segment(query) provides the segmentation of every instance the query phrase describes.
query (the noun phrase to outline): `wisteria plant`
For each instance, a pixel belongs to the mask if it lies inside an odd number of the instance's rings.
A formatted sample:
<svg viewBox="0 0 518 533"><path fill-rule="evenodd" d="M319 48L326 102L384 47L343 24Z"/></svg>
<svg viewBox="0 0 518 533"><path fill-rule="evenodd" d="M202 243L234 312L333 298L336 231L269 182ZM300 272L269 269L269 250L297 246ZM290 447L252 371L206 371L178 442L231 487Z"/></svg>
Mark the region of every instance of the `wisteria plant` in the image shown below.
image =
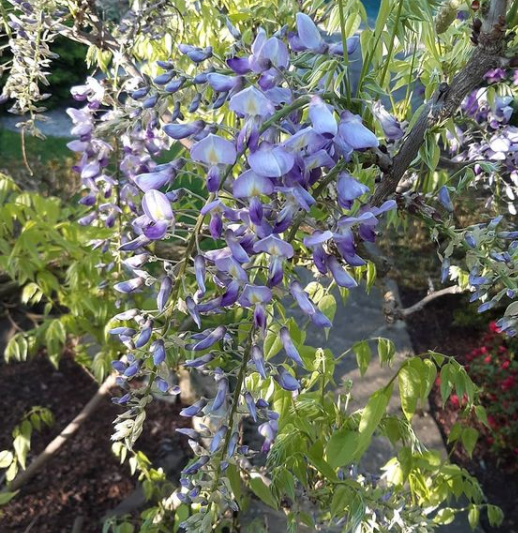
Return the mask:
<svg viewBox="0 0 518 533"><path fill-rule="evenodd" d="M484 419L484 409L477 405L478 391L461 364L436 352L409 358L391 371L395 347L386 339L378 339L380 363L387 366L387 382L360 410L350 408L350 388L337 397L331 388L338 359L355 355L363 375L372 359L369 344L363 341L341 355L305 343L305 323L326 331L333 326L337 295L369 289L384 269L373 243L388 222L415 215L428 222L443 264L443 281L451 278L470 288L482 311L515 296L518 234L507 215L514 215L518 135L512 123L514 32L518 3L499 0L472 3L383 0L374 25L358 0L294 3L290 6L224 5L220 9L185 5L185 32L178 31L177 6L142 1L119 20L103 22L92 2L13 2L6 22L15 59L3 99L15 99L14 111L30 111L31 121L20 126L34 133L40 113L38 81L43 81L52 53L46 44L54 33L91 44L90 59L103 67L105 78L91 77L71 93L80 106L68 109L76 139L69 144L85 191L80 202L87 210L78 223L110 229L110 235L91 244L109 254L118 268L99 264L121 311L106 324L109 335L121 341L120 359L111 362L121 393L115 400L121 407L113 438L127 458L143 429L147 406L156 396L180 393L173 374L183 368L212 378L213 393L184 408L180 415L193 418L192 429L182 429L196 456L183 471L179 487L146 512L141 531L165 531L171 520L186 531L204 532L234 527L236 514L246 505L243 483L268 505L285 511L290 532L302 524L313 531L430 531L466 509L474 526L482 509L494 524L501 519L498 509L487 503L476 481L467 472L423 447L412 430L412 418L419 404L423 406L439 372L444 402L453 391L466 399L463 409ZM468 187L480 189L488 200L482 222L469 228L455 228L454 197ZM385 435L396 449L382 473L366 473L359 465L375 434ZM511 303L498 326L513 335L518 314L517 304ZM243 419L251 419L262 441L256 450L243 430ZM397 381L403 414L398 416L386 412ZM194 29L200 21L209 25L208 42L196 42ZM462 495L469 503L456 510L451 502ZM305 286L301 272L311 273L313 282ZM306 322L293 319L293 305ZM203 9L214 9L210 23Z"/></svg>

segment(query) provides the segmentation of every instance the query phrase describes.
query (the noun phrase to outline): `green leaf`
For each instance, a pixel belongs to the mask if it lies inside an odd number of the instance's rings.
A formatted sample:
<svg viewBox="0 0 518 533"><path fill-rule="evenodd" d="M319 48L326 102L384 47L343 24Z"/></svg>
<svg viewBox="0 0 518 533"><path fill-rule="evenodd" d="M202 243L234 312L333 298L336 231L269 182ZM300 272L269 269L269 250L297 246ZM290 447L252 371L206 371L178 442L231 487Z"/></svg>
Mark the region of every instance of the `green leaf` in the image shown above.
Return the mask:
<svg viewBox="0 0 518 533"><path fill-rule="evenodd" d="M478 439L479 433L476 429L469 427L463 429L461 436L461 440L465 449L471 458Z"/></svg>
<svg viewBox="0 0 518 533"><path fill-rule="evenodd" d="M360 371L360 375L363 377L367 370L369 365L372 358L372 351L370 346L367 341L361 341L355 344L354 344L352 348L356 356L357 363Z"/></svg>
<svg viewBox="0 0 518 533"><path fill-rule="evenodd" d="M395 354L395 346L393 342L388 339L382 338L378 338L378 350L379 358L381 365L386 364L390 365L391 364Z"/></svg>
<svg viewBox="0 0 518 533"><path fill-rule="evenodd" d="M434 523L445 525L449 524L453 522L455 518L455 513L453 509L449 508L442 508L444 509L440 509L434 519Z"/></svg>
<svg viewBox="0 0 518 533"><path fill-rule="evenodd" d="M19 491L14 491L16 492L0 492L0 506L7 504L13 497L17 495Z"/></svg>
<svg viewBox="0 0 518 533"><path fill-rule="evenodd" d="M474 505L471 505L468 514L468 521L470 526L472 530L476 529L479 523L480 513L479 507Z"/></svg>
<svg viewBox="0 0 518 533"><path fill-rule="evenodd" d="M331 504L331 508L330 510L332 518L343 515L348 506L351 497L351 493L349 488L343 485L336 486Z"/></svg>
<svg viewBox="0 0 518 533"><path fill-rule="evenodd" d="M230 464L226 470L226 474L229 480L232 491L235 499L238 504L240 504L242 494L241 487L241 480L238 468L234 465Z"/></svg>
<svg viewBox="0 0 518 533"><path fill-rule="evenodd" d="M346 428L343 428L332 435L327 444L325 450L327 462L334 468L341 467L350 464L355 461L355 454L358 444L359 435L356 431L352 431Z"/></svg>
<svg viewBox="0 0 518 533"><path fill-rule="evenodd" d="M316 467L318 471L330 481L338 481L338 478L334 470L328 462L324 458L324 454L323 443L318 439L308 451L307 455L312 465Z"/></svg>
<svg viewBox="0 0 518 533"><path fill-rule="evenodd" d="M4 469L9 467L12 462L14 457L11 451L7 450L2 450L4 451L0 451L0 468Z"/></svg>
<svg viewBox="0 0 518 533"><path fill-rule="evenodd" d="M477 417L477 419L487 427L490 428L489 422L488 421L486 409L482 406L481 405L477 405L476 407L475 405L475 413Z"/></svg>
<svg viewBox="0 0 518 533"><path fill-rule="evenodd" d="M12 359L20 362L26 360L28 353L28 344L26 339L22 333L18 333L11 338L8 343L5 349L4 356L6 361L8 362Z"/></svg>
<svg viewBox="0 0 518 533"><path fill-rule="evenodd" d="M275 323L269 326L268 332L264 341L264 356L266 360L269 360L280 352L283 346L280 337L280 326Z"/></svg>
<svg viewBox="0 0 518 533"><path fill-rule="evenodd" d="M32 431L32 427L29 421L25 420L14 430L16 435L13 442L13 446L18 461L23 469L27 468L26 467L26 460L27 454L30 449L30 440Z"/></svg>
<svg viewBox="0 0 518 533"><path fill-rule="evenodd" d="M256 496L269 506L275 509L279 508L277 502L267 486L259 475L251 473L251 477L249 484L250 488Z"/></svg>
<svg viewBox="0 0 518 533"><path fill-rule="evenodd" d="M371 396L361 414L359 429L359 438L356 453L361 455L366 450L370 443L372 436L379 425L384 415L392 394L393 386L391 383L388 387L378 390Z"/></svg>
<svg viewBox="0 0 518 533"><path fill-rule="evenodd" d="M449 363L442 367L440 374L440 388L441 398L444 405L449 397L453 386L451 380L453 366Z"/></svg>
<svg viewBox="0 0 518 533"><path fill-rule="evenodd" d="M498 507L494 505L488 505L487 507L487 511L488 519L490 523L491 526L495 527L500 526L503 520L504 516L502 510Z"/></svg>
<svg viewBox="0 0 518 533"><path fill-rule="evenodd" d="M404 365L400 370L398 376L398 384L401 402L401 406L406 418L410 421L414 414L417 407L417 402L420 397L421 387L421 381L419 373L416 369L408 365Z"/></svg>

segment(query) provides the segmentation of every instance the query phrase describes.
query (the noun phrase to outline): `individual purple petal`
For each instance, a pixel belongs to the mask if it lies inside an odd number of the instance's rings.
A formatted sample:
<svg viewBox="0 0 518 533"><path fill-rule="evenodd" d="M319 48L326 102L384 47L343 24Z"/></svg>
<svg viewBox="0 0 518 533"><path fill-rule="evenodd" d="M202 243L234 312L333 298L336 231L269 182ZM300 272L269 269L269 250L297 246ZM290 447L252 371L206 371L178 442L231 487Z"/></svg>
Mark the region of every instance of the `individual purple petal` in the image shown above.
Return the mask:
<svg viewBox="0 0 518 533"><path fill-rule="evenodd" d="M214 193L218 191L220 186L221 178L221 174L219 166L214 166L209 169L207 174L206 181L206 185L207 189L210 193Z"/></svg>
<svg viewBox="0 0 518 533"><path fill-rule="evenodd" d="M254 308L254 324L256 328L265 331L267 324L267 315L265 307L261 304L256 304Z"/></svg>
<svg viewBox="0 0 518 533"><path fill-rule="evenodd" d="M448 189L445 185L439 190L438 197L439 201L444 208L450 213L454 210L453 206Z"/></svg>
<svg viewBox="0 0 518 533"><path fill-rule="evenodd" d="M109 334L112 335L116 335L129 337L133 337L137 333L135 329L134 328L124 327L116 327L118 328L113 328L109 330Z"/></svg>
<svg viewBox="0 0 518 533"><path fill-rule="evenodd" d="M189 314L194 321L198 328L201 328L201 318L199 314L197 306L192 297L188 296L185 301L186 303L186 307Z"/></svg>
<svg viewBox="0 0 518 533"><path fill-rule="evenodd" d="M164 194L157 190L151 189L145 193L142 202L142 207L144 212L149 218L155 222L170 221L173 217L173 213L170 202Z"/></svg>
<svg viewBox="0 0 518 533"><path fill-rule="evenodd" d="M142 286L146 281L142 278L138 277L122 282L118 283L114 285L114 289L119 292L125 293L129 293L133 292Z"/></svg>
<svg viewBox="0 0 518 533"><path fill-rule="evenodd" d="M291 392L299 390L300 384L284 367L280 366L278 368L278 374L274 378L283 389Z"/></svg>
<svg viewBox="0 0 518 533"><path fill-rule="evenodd" d="M166 355L164 341L161 339L159 339L152 344L151 349L154 364L157 366L165 361Z"/></svg>
<svg viewBox="0 0 518 533"><path fill-rule="evenodd" d="M294 156L279 146L273 146L266 142L263 142L258 150L248 156L248 161L252 170L257 174L262 176L276 178L280 177L288 173L292 168L295 162Z"/></svg>
<svg viewBox="0 0 518 533"><path fill-rule="evenodd" d="M152 325L152 321L148 321L148 325L141 331L134 344L136 349L137 348L141 348L146 345L149 341L151 337L153 330Z"/></svg>
<svg viewBox="0 0 518 533"><path fill-rule="evenodd" d="M152 240L161 240L166 234L169 227L169 221L159 221L161 222L152 223L145 228L144 227L144 232L145 236Z"/></svg>
<svg viewBox="0 0 518 533"><path fill-rule="evenodd" d="M201 399L192 405L181 410L179 414L182 416L186 417L190 417L197 416L207 404L207 402L205 399Z"/></svg>
<svg viewBox="0 0 518 533"><path fill-rule="evenodd" d="M323 314L322 312L317 309L315 313L310 318L314 325L321 328L328 328L332 327L332 324L328 317Z"/></svg>
<svg viewBox="0 0 518 533"><path fill-rule="evenodd" d="M157 376L155 379L155 383L160 392L165 393L169 390L169 383L165 380Z"/></svg>
<svg viewBox="0 0 518 533"><path fill-rule="evenodd" d="M181 53L188 56L194 63L199 63L211 57L212 55L212 47L201 48L190 45L185 44L181 44L177 47Z"/></svg>
<svg viewBox="0 0 518 533"><path fill-rule="evenodd" d="M176 140L183 139L192 135L195 135L199 133L205 128L206 124L203 120L198 120L191 123L179 124L168 124L163 127L164 132L170 137Z"/></svg>
<svg viewBox="0 0 518 533"><path fill-rule="evenodd" d="M200 469L208 463L210 459L209 456L202 456L196 461L187 467L183 470L183 474L188 476L196 474ZM181 503L190 504L190 500L185 494L179 493L178 494L177 494L181 501L180 495L183 495L187 500Z"/></svg>
<svg viewBox="0 0 518 533"><path fill-rule="evenodd" d="M363 195L370 191L369 187L361 183L346 172L342 172L337 182L337 186L338 201L339 205L345 209L349 209L351 206L353 201Z"/></svg>
<svg viewBox="0 0 518 533"><path fill-rule="evenodd" d="M338 128L336 120L332 111L329 107L319 96L315 95L311 99L309 107L309 116L315 131L320 134L333 137L337 134Z"/></svg>
<svg viewBox="0 0 518 533"><path fill-rule="evenodd" d="M220 306L227 307L232 305L237 302L239 294L240 288L240 284L234 280L228 286L226 291L221 298Z"/></svg>
<svg viewBox="0 0 518 533"><path fill-rule="evenodd" d="M263 204L257 196L253 196L250 200L249 211L250 220L254 225L259 226L263 223L263 219L264 213Z"/></svg>
<svg viewBox="0 0 518 533"><path fill-rule="evenodd" d="M316 313L316 309L314 305L307 294L303 289L299 282L295 281L290 284L290 292L293 297L296 301L302 311L310 316Z"/></svg>
<svg viewBox="0 0 518 533"><path fill-rule="evenodd" d="M333 168L336 163L333 158L329 155L328 151L322 149L314 153L304 157L304 166L307 172L311 170L324 167L329 168Z"/></svg>
<svg viewBox="0 0 518 533"><path fill-rule="evenodd" d="M140 174L134 178L135 184L144 192L154 189L160 189L170 181L172 177L172 173L169 171L164 171L160 172L156 172Z"/></svg>
<svg viewBox="0 0 518 533"><path fill-rule="evenodd" d="M237 83L239 82L239 78L237 77L212 72L207 75L207 79L209 84L215 91L220 92L227 92L235 88Z"/></svg>
<svg viewBox="0 0 518 533"><path fill-rule="evenodd" d="M265 422L259 426L258 431L265 439L265 440L261 448L261 452L268 452L270 449L273 442L275 438L276 432L272 426L271 422Z"/></svg>
<svg viewBox="0 0 518 533"><path fill-rule="evenodd" d="M257 412L255 404L252 396L249 391L244 394L244 396L245 402L247 406L248 410L254 421L255 423L257 420Z"/></svg>
<svg viewBox="0 0 518 533"><path fill-rule="evenodd" d="M157 298L157 306L159 311L162 312L166 305L172 289L173 284L171 279L168 275L162 280Z"/></svg>
<svg viewBox="0 0 518 533"><path fill-rule="evenodd" d="M379 142L374 133L362 124L362 120L360 116L352 113L348 111L344 111L341 116L338 131L340 137L351 147L356 150L379 147Z"/></svg>
<svg viewBox="0 0 518 533"><path fill-rule="evenodd" d="M280 331L280 338L287 355L291 359L298 365L303 366L303 362L298 351L297 350L292 340L288 330L286 327L282 327Z"/></svg>
<svg viewBox="0 0 518 533"><path fill-rule="evenodd" d="M221 408L224 404L227 398L228 390L228 380L225 378L221 378L218 382L217 388L217 392L213 403L210 411L216 411Z"/></svg>
<svg viewBox="0 0 518 533"><path fill-rule="evenodd" d="M284 260L282 257L274 255L271 258L269 266L268 275L268 282L269 286L273 287L278 285L282 282L284 275Z"/></svg>
<svg viewBox="0 0 518 533"><path fill-rule="evenodd" d="M128 378L133 377L139 372L140 368L140 361L137 360L129 366L128 366L124 372L124 376Z"/></svg>
<svg viewBox="0 0 518 533"><path fill-rule="evenodd" d="M184 84L187 78L183 77L179 77L179 78L173 80L166 84L164 88L166 92L170 94L174 94L180 90ZM173 113L174 120L175 119L179 117L175 117L176 113Z"/></svg>
<svg viewBox="0 0 518 533"><path fill-rule="evenodd" d="M338 286L350 289L356 287L357 283L342 267L335 256L329 256L327 261L327 265L332 273L334 279Z"/></svg>
<svg viewBox="0 0 518 533"><path fill-rule="evenodd" d="M219 164L232 164L235 162L237 154L233 143L223 138L211 133L206 137L191 147L191 156L193 160L205 163L213 166Z"/></svg>
<svg viewBox="0 0 518 533"><path fill-rule="evenodd" d="M208 353L198 358L186 360L184 363L184 366L190 368L199 368L203 367L214 359L214 357L215 357L213 353Z"/></svg>
<svg viewBox="0 0 518 533"><path fill-rule="evenodd" d="M289 258L293 257L294 253L292 245L274 235L270 235L265 238L261 240L254 244L253 250L258 253L263 252L268 254L274 256Z"/></svg>
<svg viewBox="0 0 518 533"><path fill-rule="evenodd" d="M290 42L296 51L310 50L316 53L322 53L328 48L322 37L318 28L310 17L302 13L297 13L296 18L298 35L296 41L290 40Z"/></svg>
<svg viewBox="0 0 518 533"><path fill-rule="evenodd" d="M231 251L234 258L241 263L245 263L250 261L249 256L241 245L238 239L232 230L228 229L225 233L225 239Z"/></svg>
<svg viewBox="0 0 518 533"><path fill-rule="evenodd" d="M328 272L327 264L327 260L329 256L325 251L322 245L317 245L313 249L313 260L317 269L322 275L326 275Z"/></svg>
<svg viewBox="0 0 518 533"><path fill-rule="evenodd" d="M265 304L270 302L272 298L272 294L271 290L267 287L263 286L257 286L246 284L244 288L240 298L239 299L240 304L244 307L251 307L256 304Z"/></svg>
<svg viewBox="0 0 518 533"><path fill-rule="evenodd" d="M265 369L264 358L263 353L261 349L258 345L253 345L251 351L251 359L254 364L256 369L263 379L267 379L266 371Z"/></svg>
<svg viewBox="0 0 518 533"><path fill-rule="evenodd" d="M373 106L372 111L375 117L381 125L387 140L392 141L398 140L404 136L404 133L398 120L387 111L381 102L377 101Z"/></svg>
<svg viewBox="0 0 518 533"><path fill-rule="evenodd" d="M379 207L372 207L370 210L375 216L379 216L378 215L397 208L397 202L394 200L387 200Z"/></svg>
<svg viewBox="0 0 518 533"><path fill-rule="evenodd" d="M238 432L234 432L229 440L229 442L227 450L227 457L230 458L234 455L236 447L238 443L239 439L239 434Z"/></svg>
<svg viewBox="0 0 518 533"><path fill-rule="evenodd" d="M214 434L209 449L210 453L215 453L220 447L222 442L228 431L228 427L224 425Z"/></svg>
<svg viewBox="0 0 518 533"><path fill-rule="evenodd" d="M247 170L236 179L233 184L233 194L235 198L243 198L261 195L271 195L274 190L273 182L268 178L257 174L252 170Z"/></svg>
<svg viewBox="0 0 518 533"><path fill-rule="evenodd" d="M328 144L328 139L327 139L316 131L313 127L307 127L297 132L286 141L282 145L291 152L298 152L302 150L306 150L312 153L318 151Z"/></svg>
<svg viewBox="0 0 518 533"><path fill-rule="evenodd" d="M287 48L283 41L274 36L268 39L262 46L258 54L255 51L254 56L258 55L262 58L269 60L269 63L278 69L283 70L289 67L289 53Z"/></svg>
<svg viewBox="0 0 518 533"><path fill-rule="evenodd" d="M200 296L204 295L206 291L205 281L206 271L206 266L204 257L200 255L197 255L194 261L194 266L195 276Z"/></svg>
<svg viewBox="0 0 518 533"><path fill-rule="evenodd" d="M250 86L234 95L230 100L229 109L241 116L246 117L259 117L263 118L269 116L274 113L274 108L272 104L261 91L252 86Z"/></svg>
<svg viewBox="0 0 518 533"><path fill-rule="evenodd" d="M251 68L250 66L249 59L247 58L233 57L226 60L228 65L236 74L241 75L251 72Z"/></svg>
<svg viewBox="0 0 518 533"><path fill-rule="evenodd" d="M146 245L150 244L150 239L143 235L139 235L137 238L131 241L125 243L120 246L119 249L121 251L133 251Z"/></svg>
<svg viewBox="0 0 518 533"><path fill-rule="evenodd" d="M360 44L360 37L357 35L355 35L349 38L348 38L346 42L347 52L349 56L355 53L358 48ZM329 47L329 54L336 56L343 56L343 42L339 40L339 42L331 44Z"/></svg>
<svg viewBox="0 0 518 533"><path fill-rule="evenodd" d="M214 329L211 333L201 340L190 347L191 351L201 351L209 348L221 340L225 336L226 332L226 328L223 326L219 326Z"/></svg>
<svg viewBox="0 0 518 533"><path fill-rule="evenodd" d="M157 85L164 85L171 81L175 74L175 71L168 71L157 76L153 79L153 83Z"/></svg>
<svg viewBox="0 0 518 533"><path fill-rule="evenodd" d="M325 243L330 240L333 236L332 232L328 230L323 232L317 230L310 236L304 238L303 242L305 246L310 247L321 245Z"/></svg>
<svg viewBox="0 0 518 533"><path fill-rule="evenodd" d="M200 436L198 432L190 428L177 428L174 430L178 433L185 435L190 439L196 441L200 438Z"/></svg>

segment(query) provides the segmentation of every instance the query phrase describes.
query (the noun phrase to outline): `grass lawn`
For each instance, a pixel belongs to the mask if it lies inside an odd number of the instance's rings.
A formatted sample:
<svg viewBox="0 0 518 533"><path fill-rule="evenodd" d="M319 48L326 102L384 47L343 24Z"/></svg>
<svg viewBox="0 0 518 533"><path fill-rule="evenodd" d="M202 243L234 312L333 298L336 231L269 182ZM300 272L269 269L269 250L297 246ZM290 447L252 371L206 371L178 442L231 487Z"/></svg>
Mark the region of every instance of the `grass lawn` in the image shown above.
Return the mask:
<svg viewBox="0 0 518 533"><path fill-rule="evenodd" d="M38 159L44 162L57 159L63 159L72 155L70 151L66 146L70 139L52 137L48 137L44 140L29 136L25 136L25 140L27 157L30 159ZM7 166L13 162L22 163L22 149L21 136L19 133L0 128L0 156L2 159L2 166Z"/></svg>

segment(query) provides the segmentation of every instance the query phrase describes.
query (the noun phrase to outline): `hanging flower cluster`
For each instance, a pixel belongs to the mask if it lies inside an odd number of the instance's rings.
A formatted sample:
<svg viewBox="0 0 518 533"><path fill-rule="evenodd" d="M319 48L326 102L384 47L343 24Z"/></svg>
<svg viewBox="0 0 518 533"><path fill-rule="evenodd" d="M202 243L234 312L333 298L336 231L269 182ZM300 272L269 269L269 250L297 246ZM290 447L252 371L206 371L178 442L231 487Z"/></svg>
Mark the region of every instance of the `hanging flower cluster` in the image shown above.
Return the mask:
<svg viewBox="0 0 518 533"><path fill-rule="evenodd" d="M0 95L0 103L15 100L9 111L19 115L24 115L28 114L30 118L23 124L23 128L33 135L40 135L35 122L45 120L44 113L47 109L39 104L51 95L40 91L40 85L48 85L47 79L51 62L58 56L50 50L49 45L56 36L43 25L49 7L45 0L39 0L28 2L21 0L8 0L14 9L9 15L7 34L9 38L9 46L13 56L12 63L8 77ZM62 14L50 8L55 21L59 23Z"/></svg>
<svg viewBox="0 0 518 533"><path fill-rule="evenodd" d="M275 302L290 298L317 328L330 328L331 322L291 273L296 254L312 259L320 275L329 275L340 288L355 288L358 276L354 269L367 264L357 251L359 241L373 242L381 215L396 206L392 200L379 207L368 205L369 188L351 174L362 153L379 145L376 135L334 94L319 92L309 95L296 70L302 54L343 54L341 45L329 44L309 17L298 13L296 32L270 36L260 29L249 51L228 57L223 65L212 57L212 50L181 44L178 50L198 66L195 76L178 73L171 60L158 63L164 71L150 86L140 86L132 91L125 108L129 126L123 137L119 182L107 174L110 146L96 137L93 121L102 97L102 87L94 80L73 92L76 99L88 101L86 108L70 111L79 139L69 146L83 155L76 167L89 191L81 202L96 207L81 223L91 223L102 215L105 225L112 226L112 216L126 210L133 238L126 231L119 251L128 255L123 264L131 276L115 285L118 292L132 296L148 286L155 288L156 309L127 311L113 318L120 324L110 330L131 352L113 365L126 392L117 402L130 408L118 421L114 437L132 444L142 429L144 408L151 390L174 395L179 390L168 381L166 358L214 377L215 397L201 399L181 412L186 417L210 417L210 427L197 424L193 430L178 430L188 436L197 458L184 470L177 500L199 505L201 510L183 525L191 531L212 519L207 511L216 502L220 508L235 508L224 474L230 464L240 464L253 452L240 440L240 420L247 415L259 423L258 431L264 438L262 452L268 451L276 437L278 415L264 398L245 386L250 375L295 395L302 386L300 375L305 365L283 317L275 315ZM203 175L208 196L186 238L185 255L179 260L163 260L152 252L157 241L180 237L178 221L184 212L183 194L174 183L181 174ZM275 324L286 358L274 361L265 359L264 342L267 332ZM203 106L212 112L226 105L232 119L226 124L186 118ZM182 142L189 157L180 156L166 164L155 164L154 159L172 140ZM327 219L317 222L310 215L317 205L329 211ZM129 388L128 381L143 376L149 381L143 389ZM161 259L165 270L157 273L149 261ZM110 200L112 188L117 183L120 203ZM355 37L347 42L351 53L359 42ZM103 122L122 122L106 113ZM214 315L229 317L214 326ZM192 322L185 329L185 316Z"/></svg>

